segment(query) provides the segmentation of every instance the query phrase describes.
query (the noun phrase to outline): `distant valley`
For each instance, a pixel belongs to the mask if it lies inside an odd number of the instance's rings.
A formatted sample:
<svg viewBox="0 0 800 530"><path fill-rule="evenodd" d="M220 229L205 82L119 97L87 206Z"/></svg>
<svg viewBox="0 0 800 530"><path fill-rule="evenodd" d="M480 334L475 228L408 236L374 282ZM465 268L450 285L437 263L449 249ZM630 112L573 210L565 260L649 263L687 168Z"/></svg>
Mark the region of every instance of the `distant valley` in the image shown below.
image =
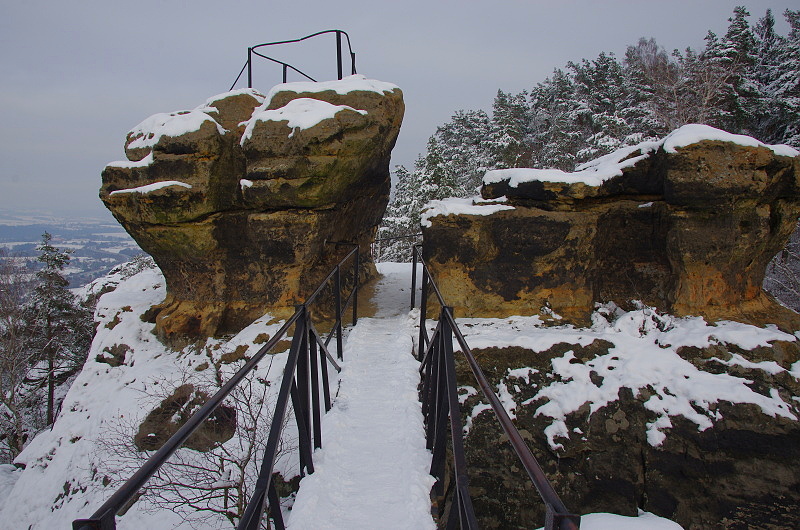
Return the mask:
<svg viewBox="0 0 800 530"><path fill-rule="evenodd" d="M0 252L7 256L21 258L34 271L38 266L36 248L39 244L45 231L53 235L52 244L61 249L72 249L71 262L65 271L71 288L80 287L92 280L105 274L116 265L130 260L134 256L142 252L135 242L111 216L100 218L62 218L41 214L5 210L0 210Z"/></svg>

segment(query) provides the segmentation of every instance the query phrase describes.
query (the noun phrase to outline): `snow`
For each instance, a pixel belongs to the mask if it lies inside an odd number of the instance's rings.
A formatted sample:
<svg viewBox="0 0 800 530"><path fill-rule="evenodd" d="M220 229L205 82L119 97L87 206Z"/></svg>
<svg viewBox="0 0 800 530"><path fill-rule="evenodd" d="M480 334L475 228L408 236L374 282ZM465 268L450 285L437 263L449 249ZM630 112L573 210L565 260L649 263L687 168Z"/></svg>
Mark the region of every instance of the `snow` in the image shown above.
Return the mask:
<svg viewBox="0 0 800 530"><path fill-rule="evenodd" d="M605 513L597 513L582 515L580 530L681 530L683 527L676 523L667 519L659 517L651 513L640 511L637 517L631 517Z"/></svg>
<svg viewBox="0 0 800 530"><path fill-rule="evenodd" d="M748 379L725 373L718 374L702 370L678 355L677 350L684 346L704 347L729 344L745 349L768 345L775 340L794 341L795 337L773 327L761 328L740 323L723 321L711 326L699 317L678 318L659 314L647 306L627 313L611 304L597 308L592 329L576 328L569 325L544 327L540 317L512 317L505 319L457 319L471 348L519 346L537 352L546 350L559 343L587 346L599 338L615 345L608 352L584 363L574 362L575 354L572 350L552 360L552 370L555 380L539 388L533 398L523 401L523 405L543 401L533 413L550 419L545 431L550 445L556 451L564 446L557 440L570 437L565 418L588 402L591 414L617 400L621 388L628 387L636 395L639 390L648 389L655 394L643 405L657 416L648 426L648 441L655 447L664 442L671 424L670 417L683 416L696 424L700 431L709 428L717 418L716 405L721 401L755 404L764 414L797 420L797 407L785 402L776 391L767 396L751 390ZM773 372L777 367L770 362L751 363L745 367ZM518 370L503 378L500 384L523 384ZM590 376L592 371L602 378L602 383L596 385ZM738 357L732 356L730 363L744 364Z"/></svg>
<svg viewBox="0 0 800 530"><path fill-rule="evenodd" d="M771 149L776 155L794 157L800 155L799 151L787 145L768 145L748 136L730 133L707 125L699 124L688 124L677 129L668 135L663 141L664 150L669 153L676 153L678 148L684 147L705 140L711 140L728 142L743 146L754 147L766 147Z"/></svg>
<svg viewBox="0 0 800 530"><path fill-rule="evenodd" d="M111 196L119 194L134 193L145 194L165 188L175 186L190 189L193 187L189 184L178 181L171 180L169 181L165 181L157 182L133 188L112 191L110 194Z"/></svg>
<svg viewBox="0 0 800 530"><path fill-rule="evenodd" d="M421 224L424 228L432 226L430 219L435 216L460 215L478 215L482 216L491 215L497 212L507 210L513 210L514 206L486 202L480 196L468 198L453 198L441 200L434 200L428 203L423 209L421 217Z"/></svg>
<svg viewBox="0 0 800 530"><path fill-rule="evenodd" d="M240 179L240 188L243 190L247 188L249 188L253 186L253 181L246 179Z"/></svg>
<svg viewBox="0 0 800 530"><path fill-rule="evenodd" d="M152 151L139 161L132 161L126 160L110 162L106 167L129 168L136 168L149 166L154 160L153 153Z"/></svg>
<svg viewBox="0 0 800 530"><path fill-rule="evenodd" d="M217 122L202 109L198 108L193 110L179 111L168 113L157 113L147 118L132 129L128 134L134 138L126 146L130 149L152 149L163 136L176 137L192 132L198 131L205 122L209 121L215 124L220 135L226 132Z"/></svg>
<svg viewBox="0 0 800 530"><path fill-rule="evenodd" d="M14 466L9 464L0 464L0 512L3 508L6 500L10 492L13 488L18 478L21 471Z"/></svg>
<svg viewBox="0 0 800 530"><path fill-rule="evenodd" d="M656 415L648 428L648 441L657 447L668 436L672 417L685 416L703 430L719 419L717 402L753 403L768 415L796 419L800 400L793 395L788 404L774 387L760 395L749 388L747 379L727 373L709 373L681 358L676 351L683 346L735 345L744 349L797 339L773 327L760 328L732 322L707 323L701 318L679 318L659 314L645 306L626 312L609 303L597 308L590 329L566 325L546 326L543 318L517 316L500 319L457 319L471 348L518 346L541 352L560 342L585 346L600 338L614 344L607 353L577 364L572 350L552 360L550 375L528 366L508 370L496 388L506 409L515 414L537 414L549 420L547 436L554 451L563 439L582 432L567 429L565 417L587 403L592 413L618 398L619 388L648 389L653 395L644 405ZM425 445L420 406L417 396L418 364L411 354L419 311L409 311L410 264L380 263L376 294L370 303L377 307L374 318L363 318L347 335L338 392L332 411L323 418L323 447L314 453L315 473L304 478L287 519L288 528L436 528L430 516L429 491L434 479L427 474L431 456ZM96 312L97 332L87 364L70 390L54 427L38 435L18 458L25 470L0 465L0 520L10 528L54 529L93 512L111 492L99 484L117 455L99 442L124 420L136 425L157 404L164 381L181 379L210 357L193 347L168 352L153 336L153 325L141 321L140 314L165 298L164 277L155 269L121 270L87 288L86 293L117 287L100 298ZM207 513L199 517L154 507L141 500L117 521L119 529L207 529L223 527L226 522ZM643 511L635 518L606 514L584 514L581 528L598 530L635 528L664 529L681 528L676 524ZM282 323L266 315L227 341L211 339L206 346L219 353L252 343L261 333L273 334ZM711 359L706 362L776 374L785 369L770 361L753 362L733 353L728 360ZM270 393L277 390L286 353L272 355L272 366L260 366L258 376L270 382ZM112 367L95 359L107 348L119 344L129 345L125 365ZM521 387L535 385L537 410L522 409L515 398ZM280 461L276 469L289 478L298 472L295 452ZM236 479L227 468L208 483L212 487L225 487ZM480 402L467 413L466 429L490 406ZM478 392L473 386L459 387L461 403ZM128 476L127 471L114 474L114 487ZM800 379L800 360L787 371ZM603 379L600 384L593 383L592 370ZM192 450L180 450L178 455L192 455Z"/></svg>
<svg viewBox="0 0 800 530"><path fill-rule="evenodd" d="M249 95L255 98L261 105L267 97L255 89L249 88L241 88L219 94L211 97L206 100L205 103L199 106L195 109L203 112L216 111L215 103L227 98L242 95Z"/></svg>
<svg viewBox="0 0 800 530"><path fill-rule="evenodd" d="M333 91L341 95L356 91L364 91L382 94L399 89L397 85L372 79L367 79L364 75L356 74L337 80L321 82L298 82L279 84L273 87L268 93L266 97L266 102L270 102L275 95L281 92L306 93L317 93L327 91Z"/></svg>
<svg viewBox="0 0 800 530"><path fill-rule="evenodd" d="M104 281L96 282L86 292L97 292L107 285L116 289L100 297L95 314L97 330L86 364L70 389L52 430L44 431L34 438L15 461L26 466L24 471L18 471L14 488L5 497L3 485L9 474L0 469L0 518L8 528L31 528L35 530L64 527L73 519L89 516L132 472L131 466L142 454L126 457L126 449L117 447L112 451L102 441L114 436L126 426L139 424L145 415L158 404L166 387L199 373L194 369L213 353L218 356L242 344L253 345L255 337L262 333L273 334L282 323L266 315L228 341L209 340L204 351L191 346L182 351L169 351L154 337L152 324L141 321L140 314L165 298L165 280L158 270L147 268L130 276L120 269ZM224 520L205 513L202 521L191 517L196 514L156 510L143 499L117 520L119 529L151 528L155 530L176 528L202 530L222 527ZM256 376L270 383L269 392L277 391L286 354L278 353L270 358L271 362L259 367ZM98 356L109 356L107 349L121 344L129 346L124 365L113 367L97 360ZM296 475L296 456L289 452L279 460L276 469L287 477ZM223 377L228 378L237 365L222 365ZM191 458L197 452L182 448L176 455ZM237 435L225 444L231 450L235 450L238 439ZM102 485L104 475L113 478L109 488ZM290 435L286 443L294 446ZM65 495L65 484L70 492Z"/></svg>
<svg viewBox="0 0 800 530"><path fill-rule="evenodd" d="M375 298L380 318L361 318L348 335L342 366L340 391L333 407L322 421L323 447L314 452L315 472L302 480L287 525L288 529L436 529L430 513L430 490L435 480L428 473L432 456L426 447L421 407L418 397L419 364L413 357L414 320L407 315L409 299L397 295L399 290L392 280L385 280L378 284ZM395 264L378 264L381 271L396 269ZM410 286L410 274L403 274L402 283ZM404 269L411 273L407 264Z"/></svg>
<svg viewBox="0 0 800 530"><path fill-rule="evenodd" d="M658 142L645 142L634 146L626 147L582 165L578 167L576 172L570 173L555 169L541 169L519 168L493 170L487 171L483 179L484 185L496 183L507 180L510 187L515 188L520 184L535 181L545 182L582 183L589 186L599 186L605 181L623 174L623 169L633 166L658 148Z"/></svg>
<svg viewBox="0 0 800 530"><path fill-rule="evenodd" d="M566 172L556 169L544 169L516 168L487 171L483 179L484 186L508 180L509 187L516 188L521 184L535 181L574 184L580 183L590 186L600 186L607 180L623 174L623 170L634 165L662 147L667 153L675 153L677 149L705 140L712 140L728 142L744 146L770 148L776 155L794 157L800 155L794 148L784 145L768 145L748 136L732 134L706 125L696 124L688 124L677 129L659 141L646 141L636 145L622 148L577 167L575 172Z"/></svg>
<svg viewBox="0 0 800 530"><path fill-rule="evenodd" d="M773 361L752 362L746 359L739 354L733 353L730 360L724 360L714 357L713 360L727 366L741 366L748 369L759 369L773 375L786 371L777 362Z"/></svg>
<svg viewBox="0 0 800 530"><path fill-rule="evenodd" d="M798 362L793 363L789 372L790 375L797 379L800 379L800 361L796 361Z"/></svg>
<svg viewBox="0 0 800 530"><path fill-rule="evenodd" d="M255 110L252 116L248 121L240 142L243 146L245 141L250 139L256 123L260 121L288 121L287 126L293 130L288 137L293 136L296 131L311 128L326 119L332 119L339 111L350 110L364 115L368 112L364 110L358 110L346 105L334 105L324 101L308 98L298 98L288 102L285 106L278 109L268 110L265 105Z"/></svg>

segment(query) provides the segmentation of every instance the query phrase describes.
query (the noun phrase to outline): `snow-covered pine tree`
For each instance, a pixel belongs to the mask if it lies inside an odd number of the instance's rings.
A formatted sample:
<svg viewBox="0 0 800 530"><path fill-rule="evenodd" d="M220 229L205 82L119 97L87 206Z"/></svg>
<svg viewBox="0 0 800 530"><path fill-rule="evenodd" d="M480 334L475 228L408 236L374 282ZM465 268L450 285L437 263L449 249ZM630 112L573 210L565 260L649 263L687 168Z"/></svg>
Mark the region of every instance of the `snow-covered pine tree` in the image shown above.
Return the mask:
<svg viewBox="0 0 800 530"><path fill-rule="evenodd" d="M725 125L727 130L747 131L749 124L753 122L753 116L750 111L753 107L752 102L758 100L760 96L758 84L752 80L752 71L757 61L757 54L755 37L748 21L749 13L744 6L739 6L734 9L733 17L729 18L730 23L727 31L721 42L723 46L722 55L727 60L728 68L733 74L732 83L734 95L730 102L730 120Z"/></svg>
<svg viewBox="0 0 800 530"><path fill-rule="evenodd" d="M567 171L574 169L576 153L582 146L583 139L581 134L580 119L585 113L587 107L585 103L577 99L575 88L572 78L562 70L556 69L551 77L540 83L531 90L530 100L531 108L531 158L530 163L531 167L555 168Z"/></svg>
<svg viewBox="0 0 800 530"><path fill-rule="evenodd" d="M56 403L55 389L78 371L83 366L91 339L93 327L90 313L78 303L75 296L68 289L69 283L63 275L64 268L70 263L70 253L53 246L51 234L45 232L37 249L40 253L37 259L44 267L37 272L33 296L29 309L28 326L33 335L30 341L38 353L35 374L30 381L47 387L46 412L46 421L48 425L54 423Z"/></svg>
<svg viewBox="0 0 800 530"><path fill-rule="evenodd" d="M631 99L628 93L622 66L612 54L601 53L595 60L589 61L585 59L578 63L569 62L568 67L573 71L576 96L586 104L580 116L579 124L583 130L584 145L576 154L576 163L582 163L608 153L632 141L636 143L639 137L633 137L634 127L626 121L627 105Z"/></svg>
<svg viewBox="0 0 800 530"><path fill-rule="evenodd" d="M411 172L401 165L396 168L398 183L393 197L378 231L379 249L377 260L382 261L409 261L411 257L410 248L414 241L410 236L419 233L421 209L431 200L474 195L486 170L496 167L490 139L492 135L492 124L487 114L483 110L473 111L457 111L447 123L437 128L436 132L428 141L426 154L419 156Z"/></svg>
<svg viewBox="0 0 800 530"><path fill-rule="evenodd" d="M21 451L29 437L37 431L28 427L35 422L30 416L30 412L35 409L38 396L28 391L25 381L31 368L31 352L28 346L28 338L25 305L30 293L30 275L21 262L3 252L0 255L0 463L10 463Z"/></svg>
<svg viewBox="0 0 800 530"><path fill-rule="evenodd" d="M776 75L768 90L780 119L776 127L777 142L784 143L800 148L800 10L786 10L783 14L791 27L788 36L779 42L779 48L776 52L778 63Z"/></svg>
<svg viewBox="0 0 800 530"><path fill-rule="evenodd" d="M633 128L644 137L659 137L683 124L678 117L678 110L682 104L678 96L681 85L684 81L679 65L653 38L647 39L641 38L636 46L629 46L625 54L624 67L628 101L625 116Z"/></svg>
<svg viewBox="0 0 800 530"><path fill-rule="evenodd" d="M499 90L494 100L490 134L486 140L489 144L489 155L485 160L486 167L505 168L518 167L527 163L530 158L530 148L527 142L529 134L528 130L530 121L529 113L528 94L524 91L516 95Z"/></svg>

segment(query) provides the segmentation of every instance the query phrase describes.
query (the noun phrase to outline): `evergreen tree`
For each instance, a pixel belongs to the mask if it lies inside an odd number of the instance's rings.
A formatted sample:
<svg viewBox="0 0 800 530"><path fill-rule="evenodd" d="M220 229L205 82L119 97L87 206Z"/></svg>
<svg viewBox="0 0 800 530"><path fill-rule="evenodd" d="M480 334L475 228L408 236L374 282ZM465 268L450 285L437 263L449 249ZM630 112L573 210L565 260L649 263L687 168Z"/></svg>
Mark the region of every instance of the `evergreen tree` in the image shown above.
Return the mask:
<svg viewBox="0 0 800 530"><path fill-rule="evenodd" d="M493 111L490 135L488 136L489 150L485 165L497 168L507 168L518 167L527 163L530 157L530 149L526 142L528 134L529 110L526 91L515 95L498 90L493 106Z"/></svg>
<svg viewBox="0 0 800 530"><path fill-rule="evenodd" d="M0 251L0 443L0 463L10 463L22 450L30 435L36 432L38 426L31 425L43 423L30 415L39 399L38 395L30 391L25 382L32 365L25 309L25 305L30 293L30 276L21 263Z"/></svg>
<svg viewBox="0 0 800 530"><path fill-rule="evenodd" d="M644 137L659 137L684 123L678 116L682 103L678 95L684 79L678 64L655 40L641 38L636 46L628 46L624 62L625 74L628 95L627 108L627 118L632 127Z"/></svg>
<svg viewBox="0 0 800 530"><path fill-rule="evenodd" d="M38 374L31 380L47 386L46 413L46 422L51 425L55 419L55 387L77 372L82 366L85 360L91 338L91 316L87 310L79 305L74 296L68 289L69 282L63 275L64 268L70 263L70 252L61 250L51 245L52 235L45 232L37 249L40 253L37 259L44 265L36 274L36 285L34 289L32 302L29 309L29 328L35 333L33 343L39 354L37 369Z"/></svg>
<svg viewBox="0 0 800 530"><path fill-rule="evenodd" d="M786 39L782 40L779 49L776 53L778 57L778 64L775 81L771 84L769 90L779 122L775 127L776 131L776 142L785 143L800 148L800 10L787 10L783 13L790 26L790 31Z"/></svg>
<svg viewBox="0 0 800 530"><path fill-rule="evenodd" d="M586 104L577 99L573 79L561 69L556 69L551 77L536 86L531 92L530 100L531 106L531 166L556 168L568 171L575 167L575 156L582 144L580 121L586 113Z"/></svg>

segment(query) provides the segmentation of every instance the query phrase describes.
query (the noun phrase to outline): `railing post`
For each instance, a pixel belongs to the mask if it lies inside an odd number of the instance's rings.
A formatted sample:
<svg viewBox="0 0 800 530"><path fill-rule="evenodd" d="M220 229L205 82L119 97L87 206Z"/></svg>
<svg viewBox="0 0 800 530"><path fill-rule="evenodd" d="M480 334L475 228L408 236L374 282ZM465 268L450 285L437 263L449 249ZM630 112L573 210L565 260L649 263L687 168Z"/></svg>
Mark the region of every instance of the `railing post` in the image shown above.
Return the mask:
<svg viewBox="0 0 800 530"><path fill-rule="evenodd" d="M418 261L417 252L417 245L412 245L412 276L411 297L411 301L410 310L413 310L415 306L416 280L417 270L417 259Z"/></svg>
<svg viewBox="0 0 800 530"><path fill-rule="evenodd" d="M423 268L420 307L420 324L418 354L418 360L421 360L426 347L425 337L427 332L425 328L426 324L427 302L428 281L429 281L427 268Z"/></svg>
<svg viewBox="0 0 800 530"><path fill-rule="evenodd" d="M341 31L337 29L336 34L337 61L337 72L338 78L340 81L343 77L342 62L342 52L341 45L342 47L341 36Z"/></svg>
<svg viewBox="0 0 800 530"><path fill-rule="evenodd" d="M350 52L351 58L351 74L355 76L357 72L356 67L356 56L355 52Z"/></svg>
<svg viewBox="0 0 800 530"><path fill-rule="evenodd" d="M113 513L111 518L97 519L84 519L74 520L72 526L73 530L116 530L115 518Z"/></svg>
<svg viewBox="0 0 800 530"><path fill-rule="evenodd" d="M283 75L282 76L282 81L284 84L287 83L288 77L288 65L284 64L282 66Z"/></svg>
<svg viewBox="0 0 800 530"><path fill-rule="evenodd" d="M355 326L357 323L358 294L359 279L360 261L360 247L358 246L355 254L354 277L354 284L353 288L354 292L353 299L353 325Z"/></svg>
<svg viewBox="0 0 800 530"><path fill-rule="evenodd" d="M252 88L253 85L252 80L252 47L248 47L247 69L248 73L248 88Z"/></svg>
<svg viewBox="0 0 800 530"><path fill-rule="evenodd" d="M342 312L341 273L340 265L337 265L334 279L335 301L336 332L337 344L337 356L341 361L343 358L343 349L342 326Z"/></svg>
<svg viewBox="0 0 800 530"><path fill-rule="evenodd" d="M444 306L440 317L446 321L442 328L444 370L445 374L445 385L448 401L448 408L451 431L451 439L453 455L456 494L458 495L451 506L450 519L454 516L454 509L457 509L461 528L478 528L468 488L469 478L466 472L467 467L464 448L462 424L455 369L453 345L453 331L451 324L453 313L452 307Z"/></svg>

